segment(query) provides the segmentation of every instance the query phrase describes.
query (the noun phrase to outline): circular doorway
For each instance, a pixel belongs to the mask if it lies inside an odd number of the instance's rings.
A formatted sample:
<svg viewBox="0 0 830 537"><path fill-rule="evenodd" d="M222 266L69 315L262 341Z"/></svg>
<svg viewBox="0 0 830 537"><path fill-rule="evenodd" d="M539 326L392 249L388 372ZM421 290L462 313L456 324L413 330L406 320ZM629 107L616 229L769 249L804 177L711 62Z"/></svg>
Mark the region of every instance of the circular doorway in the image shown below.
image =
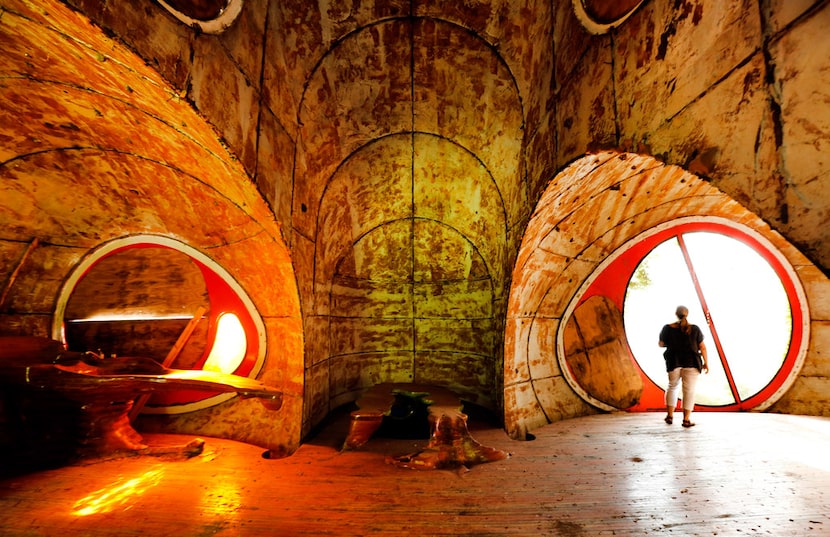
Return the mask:
<svg viewBox="0 0 830 537"><path fill-rule="evenodd" d="M568 319L575 308L593 296L604 296L617 306L623 317L624 337L632 360L640 370L644 385L640 400L626 410L640 411L662 409L666 373L661 349L656 345L661 326L673 321L672 313L679 304L689 307L689 320L702 328L709 353L711 372L698 383L697 404L703 410L762 410L769 407L792 385L806 355L809 326L806 298L794 270L774 245L753 230L724 219L695 217L673 221L652 229L631 240L601 264L585 284L566 314ZM560 356L567 380L573 384L568 359L563 352ZM583 397L595 404L582 386L573 386Z"/></svg>

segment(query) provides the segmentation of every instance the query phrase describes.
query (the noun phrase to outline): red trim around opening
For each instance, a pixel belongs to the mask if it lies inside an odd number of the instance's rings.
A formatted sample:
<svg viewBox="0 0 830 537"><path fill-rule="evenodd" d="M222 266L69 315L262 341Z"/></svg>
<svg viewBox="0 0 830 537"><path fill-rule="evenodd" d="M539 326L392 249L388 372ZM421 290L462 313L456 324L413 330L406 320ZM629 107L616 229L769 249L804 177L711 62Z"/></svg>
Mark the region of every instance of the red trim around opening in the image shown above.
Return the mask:
<svg viewBox="0 0 830 537"><path fill-rule="evenodd" d="M747 399L728 405L718 406L696 405L696 409L715 411L726 411L747 410L759 405L775 394L786 381L795 366L803 344L802 338L803 308L795 283L778 257L756 238L738 229L715 222L700 221L679 224L665 229L645 238L633 245L611 262L591 284L579 300L577 307L592 296L602 296L612 301L622 313L628 284L640 262L658 245L680 234L702 231L724 235L745 243L767 261L780 279L787 295L791 311L792 327L789 349L780 369L766 387ZM629 348L629 356L636 365L644 382L644 390L639 402L626 411L651 411L664 408L663 390L643 372Z"/></svg>
<svg viewBox="0 0 830 537"><path fill-rule="evenodd" d="M192 369L198 369L202 368L207 359L214 344L215 340L219 317L225 313L233 313L238 317L246 335L246 353L241 365L232 373L241 376L248 376L252 371L257 361L259 350L259 342L257 336L257 328L246 307L235 291L218 275L212 270L195 259L191 259L200 269L204 278L210 302L210 310L208 314L209 328L207 337L208 343L202 356ZM216 395L216 393L190 390L154 394L150 402L151 406L168 406L194 403Z"/></svg>
<svg viewBox="0 0 830 537"><path fill-rule="evenodd" d="M246 306L238 295L223 278L204 264L190 257L200 270L204 278L210 306L207 318L209 324L207 339L208 343L203 354L192 369L200 369L207 359L214 344L219 316L225 313L233 313L238 317L246 335L247 350L243 361L233 374L241 376L249 376L257 362L259 351L259 341L257 328ZM190 390L183 390L174 392L154 393L148 404L152 406L168 406L194 403L216 395L216 393ZM176 249L166 245L147 243L138 243L117 248L91 265L82 276L84 277L103 259L132 248L157 248Z"/></svg>

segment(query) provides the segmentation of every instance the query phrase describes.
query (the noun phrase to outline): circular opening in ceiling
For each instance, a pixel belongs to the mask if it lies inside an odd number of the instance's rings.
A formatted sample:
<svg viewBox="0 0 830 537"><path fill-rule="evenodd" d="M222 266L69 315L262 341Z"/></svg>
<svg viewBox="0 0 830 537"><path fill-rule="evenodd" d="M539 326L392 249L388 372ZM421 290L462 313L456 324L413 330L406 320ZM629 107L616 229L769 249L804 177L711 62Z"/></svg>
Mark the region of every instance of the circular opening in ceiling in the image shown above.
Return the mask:
<svg viewBox="0 0 830 537"><path fill-rule="evenodd" d="M592 275L567 311L564 319L570 319L575 307L592 297L601 296L614 303L623 317L624 333L620 335L643 379L643 389L639 402L626 409L636 411L662 409L666 372L661 349L656 345L660 328L673 320L674 309L681 304L688 306L690 321L701 327L709 353L710 373L699 380L696 400L700 409L719 410L761 410L769 407L792 385L803 363L809 338L809 317L805 296L794 270L774 245L750 229L720 218L690 218L668 223L638 236L608 258ZM607 407L576 381L564 349L560 342L560 361L567 380L584 399L601 408Z"/></svg>
<svg viewBox="0 0 830 537"><path fill-rule="evenodd" d="M172 369L206 370L255 378L264 362L265 350L264 324L246 293L222 267L193 248L172 239L154 236L132 236L107 243L93 251L73 272L61 290L53 326L53 338L63 341L70 350L96 352L106 357L139 356L152 359ZM146 413L182 413L208 407L229 399L234 395L192 390L179 390L174 392L154 393L142 411Z"/></svg>
<svg viewBox="0 0 830 537"><path fill-rule="evenodd" d="M158 0L161 6L181 22L192 28L211 34L221 33L233 23L240 13L242 8L242 0Z"/></svg>
<svg viewBox="0 0 830 537"><path fill-rule="evenodd" d="M613 28L621 25L626 19L632 15L643 2L643 0L572 0L574 12L581 24L590 32L596 34L606 33Z"/></svg>

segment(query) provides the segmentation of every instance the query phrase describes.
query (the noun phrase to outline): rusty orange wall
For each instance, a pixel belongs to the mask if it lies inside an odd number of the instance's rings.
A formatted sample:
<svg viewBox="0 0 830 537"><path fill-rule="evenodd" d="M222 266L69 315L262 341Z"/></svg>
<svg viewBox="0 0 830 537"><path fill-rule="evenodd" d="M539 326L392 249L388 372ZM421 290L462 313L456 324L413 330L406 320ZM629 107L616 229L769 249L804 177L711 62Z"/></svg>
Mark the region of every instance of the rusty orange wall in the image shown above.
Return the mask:
<svg viewBox="0 0 830 537"><path fill-rule="evenodd" d="M154 6L124 11L112 3L76 2L77 6L145 56L215 124L272 207L291 246L302 303L306 349L305 431L334 407L354 399L360 390L380 381L410 381L448 385L468 399L496 409L501 403L502 332L508 275L529 210L529 197L551 172L544 158L529 158L528 152L546 152L551 147L546 112L551 71L552 20L548 2L366 2L359 4L249 1L229 31L216 36L197 35Z"/></svg>
<svg viewBox="0 0 830 537"><path fill-rule="evenodd" d="M302 304L306 348L304 431L322 419L332 407L355 398L361 389L383 379L445 384L484 406L501 405L502 339L507 279L529 211L529 200L552 172L545 158L532 157L550 151L549 97L552 63L552 15L549 2L367 2L355 7L324 3L247 1L238 19L223 33L209 36L185 26L155 4L136 3L125 10L123 3L78 0L71 3L138 53L214 126L272 207L290 247Z"/></svg>
<svg viewBox="0 0 830 537"><path fill-rule="evenodd" d="M647 2L611 34L595 36L586 33L564 3L559 4L556 33L558 95L557 128L557 168L583 155L587 147L607 146L649 154L698 174L760 217L785 236L826 273L830 273L830 227L824 225L830 218L830 190L826 188L830 165L826 156L830 143L830 108L827 104L830 8L824 1L717 2L700 0L687 2Z"/></svg>
<svg viewBox="0 0 830 537"><path fill-rule="evenodd" d="M595 411L575 395L563 378L554 351L557 328L576 289L613 250L649 227L683 216L714 215L745 224L775 243L793 266L808 297L810 342L802 372L790 390L772 407L773 411L827 415L828 410L830 313L828 284L828 162L825 156L830 142L830 110L828 106L830 6L825 2L646 2L616 29L607 34L591 35L578 21L567 2L557 4L555 35L556 67L556 168L572 163L548 187L527 230L514 274L508 313L505 358L505 419L508 430L516 437L543 423ZM629 155L623 164L603 153L582 158L585 152L605 147L654 155L658 160Z"/></svg>
<svg viewBox="0 0 830 537"><path fill-rule="evenodd" d="M527 221L551 179L569 163L600 146L649 154L697 174L778 231L826 273L830 255L827 226L826 152L828 116L809 104L826 99L827 3L771 1L763 14L755 2L646 2L611 34L591 35L578 23L569 1L373 1L359 3L250 0L226 32L211 36L191 30L154 3L72 0L72 4L136 51L212 124L272 208L289 248L300 297L305 342L303 431L320 421L333 406L352 400L360 389L381 380L441 381L480 403L498 408L502 397L503 360L512 363L510 340L504 345L508 292ZM818 293L811 295L816 323L826 323L830 316ZM554 289L551 301L568 302L571 288ZM812 375L823 376L825 366L818 363Z"/></svg>
<svg viewBox="0 0 830 537"><path fill-rule="evenodd" d="M267 411L258 402L234 400L206 411L175 418L171 430L236 438L288 453L299 445L302 408L302 337L297 289L289 254L273 214L236 159L221 142L215 131L146 62L90 24L88 19L54 2L3 1L0 5L0 169L0 212L2 281L8 292L0 314L2 335L52 336L60 291L70 275L91 252L113 240L138 235L165 237L189 246L218 264L247 292L264 323L269 346L260 380L285 391L287 404L278 412ZM27 258L23 254L35 238L38 242Z"/></svg>
<svg viewBox="0 0 830 537"><path fill-rule="evenodd" d="M824 344L827 336L827 324L824 318L830 294L830 282L815 265L758 217L704 180L678 167L656 161L653 157L604 150L580 159L561 172L543 196L529 224L513 275L506 330L505 375L505 426L511 437L524 438L527 432L553 421L595 413L597 409L578 396L564 371L561 332L585 282L599 271L604 260L643 232L680 218L721 218L749 229L770 242L790 264L809 299L810 320L807 330L812 336L804 352L804 365L788 392L771 407L773 411L827 415L828 389L825 373L828 365Z"/></svg>

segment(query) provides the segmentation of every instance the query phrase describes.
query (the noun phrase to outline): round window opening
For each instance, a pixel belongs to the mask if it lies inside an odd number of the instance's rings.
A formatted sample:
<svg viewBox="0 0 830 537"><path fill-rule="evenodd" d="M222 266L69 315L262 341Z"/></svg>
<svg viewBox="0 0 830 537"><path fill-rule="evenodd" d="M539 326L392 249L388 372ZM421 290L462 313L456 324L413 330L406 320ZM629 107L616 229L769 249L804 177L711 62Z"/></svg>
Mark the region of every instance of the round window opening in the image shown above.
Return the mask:
<svg viewBox="0 0 830 537"><path fill-rule="evenodd" d="M69 350L81 352L91 351L105 358L128 356L149 358L171 369L202 370L254 378L261 368L265 353L264 325L247 294L223 268L199 251L177 241L158 236L133 236L107 243L94 251L74 271L62 289L53 327L53 337L64 342ZM231 398L233 394L220 394L195 390L157 391L141 409L146 413L183 413L214 405Z"/></svg>
<svg viewBox="0 0 830 537"><path fill-rule="evenodd" d="M660 327L674 321L675 308L682 304L689 309L689 321L700 326L708 350L710 373L701 377L696 393L696 404L700 410L762 410L772 405L794 382L805 356L809 323L805 296L793 269L775 246L752 230L723 219L697 219L675 221L651 230L631 241L604 262L586 284L574 305L584 304L591 297L600 296L612 303L622 312L625 341L643 381L643 389L638 401L626 410L647 411L664 408L663 395L667 382L662 350L657 344ZM589 402L593 402L590 391L574 386ZM565 356L566 379L569 362Z"/></svg>
<svg viewBox="0 0 830 537"><path fill-rule="evenodd" d="M577 18L588 31L595 34L603 34L622 24L643 4L643 0L572 0L573 9Z"/></svg>
<svg viewBox="0 0 830 537"><path fill-rule="evenodd" d="M160 5L181 22L190 27L209 34L217 34L226 30L238 17L242 9L243 0L158 0Z"/></svg>

